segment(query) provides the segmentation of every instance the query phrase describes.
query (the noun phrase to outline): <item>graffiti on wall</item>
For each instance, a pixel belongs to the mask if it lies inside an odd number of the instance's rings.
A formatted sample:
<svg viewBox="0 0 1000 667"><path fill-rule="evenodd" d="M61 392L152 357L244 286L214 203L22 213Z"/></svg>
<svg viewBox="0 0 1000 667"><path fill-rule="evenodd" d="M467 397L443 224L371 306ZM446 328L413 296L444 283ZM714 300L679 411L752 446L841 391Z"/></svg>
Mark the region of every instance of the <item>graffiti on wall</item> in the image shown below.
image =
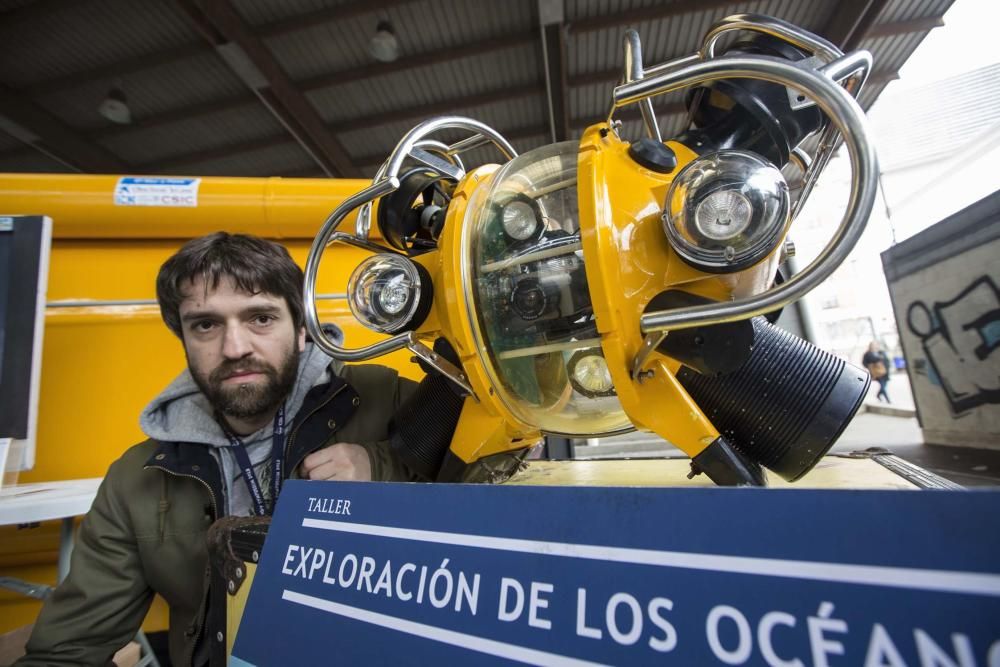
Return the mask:
<svg viewBox="0 0 1000 667"><path fill-rule="evenodd" d="M953 414L958 415L982 405L1000 403L1000 291L990 276L985 275L976 279L950 301L926 303L920 300L911 303L907 312L907 326L920 339L929 367L927 371L929 379L943 389Z"/></svg>

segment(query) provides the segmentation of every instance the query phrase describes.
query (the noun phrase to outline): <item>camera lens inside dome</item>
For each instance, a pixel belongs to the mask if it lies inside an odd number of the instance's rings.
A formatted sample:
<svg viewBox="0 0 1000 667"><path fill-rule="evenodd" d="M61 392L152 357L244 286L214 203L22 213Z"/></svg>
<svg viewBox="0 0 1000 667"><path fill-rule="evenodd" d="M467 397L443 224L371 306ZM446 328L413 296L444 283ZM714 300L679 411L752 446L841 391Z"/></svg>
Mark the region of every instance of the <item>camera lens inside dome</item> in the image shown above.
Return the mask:
<svg viewBox="0 0 1000 667"><path fill-rule="evenodd" d="M516 284L511 295L511 301L513 309L523 320L534 320L541 316L546 310L548 300L539 282L534 279L524 279Z"/></svg>
<svg viewBox="0 0 1000 667"><path fill-rule="evenodd" d="M597 386L597 391L575 391L569 372L569 360L579 349L600 356L601 342L588 286L578 206L577 178L579 144L575 140L542 147L522 154L500 168L469 196L460 240L468 277L467 307L479 357L490 383L490 394L519 419L546 433L571 436L620 433L632 427L612 387L606 388L600 369L588 374L586 364L579 369L588 386Z"/></svg>

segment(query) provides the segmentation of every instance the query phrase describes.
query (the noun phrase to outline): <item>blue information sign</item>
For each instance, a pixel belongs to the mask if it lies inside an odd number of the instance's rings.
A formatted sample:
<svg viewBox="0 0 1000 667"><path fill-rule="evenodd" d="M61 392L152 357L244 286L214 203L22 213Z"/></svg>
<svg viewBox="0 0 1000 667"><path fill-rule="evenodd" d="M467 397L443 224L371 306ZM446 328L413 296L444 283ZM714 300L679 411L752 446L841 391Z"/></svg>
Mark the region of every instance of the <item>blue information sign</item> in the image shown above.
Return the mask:
<svg viewBox="0 0 1000 667"><path fill-rule="evenodd" d="M396 664L601 664L829 666L1000 666L1000 492L593 488L339 483L291 481L282 492L235 643L231 665Z"/></svg>

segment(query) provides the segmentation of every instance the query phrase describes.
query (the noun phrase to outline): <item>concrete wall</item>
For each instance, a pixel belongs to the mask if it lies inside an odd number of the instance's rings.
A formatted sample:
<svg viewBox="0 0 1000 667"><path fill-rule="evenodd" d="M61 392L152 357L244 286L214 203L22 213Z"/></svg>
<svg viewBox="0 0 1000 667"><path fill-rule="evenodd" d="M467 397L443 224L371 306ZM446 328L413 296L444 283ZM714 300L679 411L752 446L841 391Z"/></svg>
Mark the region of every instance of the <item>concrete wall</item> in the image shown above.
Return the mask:
<svg viewBox="0 0 1000 667"><path fill-rule="evenodd" d="M885 252L882 256L921 426L928 443L963 445L1000 449L1000 191Z"/></svg>

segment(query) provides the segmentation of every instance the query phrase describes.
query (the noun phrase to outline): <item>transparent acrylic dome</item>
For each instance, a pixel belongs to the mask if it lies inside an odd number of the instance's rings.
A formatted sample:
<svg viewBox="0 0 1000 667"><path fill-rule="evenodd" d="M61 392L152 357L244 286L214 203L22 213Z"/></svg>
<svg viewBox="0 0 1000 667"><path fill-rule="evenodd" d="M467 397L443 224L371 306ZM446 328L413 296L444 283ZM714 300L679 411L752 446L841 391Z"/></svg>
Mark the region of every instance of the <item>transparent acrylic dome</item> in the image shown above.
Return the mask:
<svg viewBox="0 0 1000 667"><path fill-rule="evenodd" d="M577 202L577 142L566 142L546 146L520 155L498 171L490 187L477 190L467 209L463 238L465 274L470 290L470 314L481 357L498 395L514 415L544 432L572 436L600 435L632 429L612 387L595 389L594 378L602 378L599 365L604 363L584 267Z"/></svg>

